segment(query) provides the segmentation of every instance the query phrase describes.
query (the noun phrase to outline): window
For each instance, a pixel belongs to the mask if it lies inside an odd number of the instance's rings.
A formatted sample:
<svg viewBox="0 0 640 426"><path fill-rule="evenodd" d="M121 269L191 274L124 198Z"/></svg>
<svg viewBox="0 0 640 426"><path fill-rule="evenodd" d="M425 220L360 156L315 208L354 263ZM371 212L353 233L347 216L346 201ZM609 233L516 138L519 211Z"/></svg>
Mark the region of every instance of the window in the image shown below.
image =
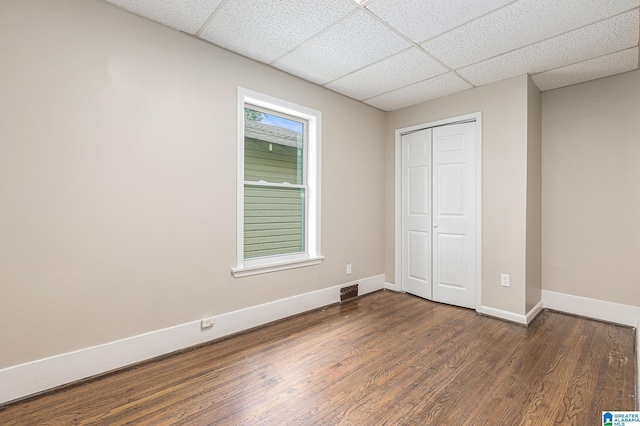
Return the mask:
<svg viewBox="0 0 640 426"><path fill-rule="evenodd" d="M318 264L323 260L320 251L319 189L321 112L244 89L238 88L238 142L237 162L238 172L237 205L237 267L232 269L233 276L237 277Z"/></svg>
<svg viewBox="0 0 640 426"><path fill-rule="evenodd" d="M245 103L244 118L244 260L255 258L306 252L306 194L308 190L305 164L307 140L307 121L246 104Z"/></svg>

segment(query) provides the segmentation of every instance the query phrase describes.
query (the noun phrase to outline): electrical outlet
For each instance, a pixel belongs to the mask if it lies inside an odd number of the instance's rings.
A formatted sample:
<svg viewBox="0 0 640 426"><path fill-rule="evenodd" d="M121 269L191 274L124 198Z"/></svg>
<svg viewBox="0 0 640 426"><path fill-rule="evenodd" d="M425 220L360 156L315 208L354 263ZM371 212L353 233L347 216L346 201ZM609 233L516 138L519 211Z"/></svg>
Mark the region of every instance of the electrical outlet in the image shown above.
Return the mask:
<svg viewBox="0 0 640 426"><path fill-rule="evenodd" d="M201 327L202 329L212 327L214 324L214 317L210 317L201 320Z"/></svg>
<svg viewBox="0 0 640 426"><path fill-rule="evenodd" d="M346 266L346 274L349 275L352 273L352 267L351 263L347 263Z"/></svg>
<svg viewBox="0 0 640 426"><path fill-rule="evenodd" d="M501 286L506 287L510 287L509 276L508 274L501 274Z"/></svg>

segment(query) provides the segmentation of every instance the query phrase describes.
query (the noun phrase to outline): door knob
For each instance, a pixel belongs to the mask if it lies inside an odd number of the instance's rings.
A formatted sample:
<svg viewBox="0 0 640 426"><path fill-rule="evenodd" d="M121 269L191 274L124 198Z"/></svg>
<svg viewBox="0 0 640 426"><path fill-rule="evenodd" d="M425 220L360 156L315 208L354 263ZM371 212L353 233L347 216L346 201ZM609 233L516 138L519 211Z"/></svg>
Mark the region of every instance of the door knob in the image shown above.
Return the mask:
<svg viewBox="0 0 640 426"><path fill-rule="evenodd" d="M436 228L438 227L438 224L433 224L433 227Z"/></svg>

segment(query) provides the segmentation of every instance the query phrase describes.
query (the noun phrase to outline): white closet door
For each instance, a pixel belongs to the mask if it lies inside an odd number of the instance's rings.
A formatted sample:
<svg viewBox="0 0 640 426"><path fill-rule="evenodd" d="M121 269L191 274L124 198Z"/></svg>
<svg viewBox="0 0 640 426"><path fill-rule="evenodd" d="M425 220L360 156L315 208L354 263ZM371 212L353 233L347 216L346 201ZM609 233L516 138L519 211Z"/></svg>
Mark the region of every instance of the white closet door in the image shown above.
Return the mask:
<svg viewBox="0 0 640 426"><path fill-rule="evenodd" d="M475 308L476 302L476 211L476 182L475 123L462 123L433 128L433 278L433 300L464 307Z"/></svg>
<svg viewBox="0 0 640 426"><path fill-rule="evenodd" d="M427 129L402 136L402 267L402 289L407 292L428 299L432 299L431 268L431 249L432 241L431 228L432 224L431 185L432 174L431 145L431 130Z"/></svg>

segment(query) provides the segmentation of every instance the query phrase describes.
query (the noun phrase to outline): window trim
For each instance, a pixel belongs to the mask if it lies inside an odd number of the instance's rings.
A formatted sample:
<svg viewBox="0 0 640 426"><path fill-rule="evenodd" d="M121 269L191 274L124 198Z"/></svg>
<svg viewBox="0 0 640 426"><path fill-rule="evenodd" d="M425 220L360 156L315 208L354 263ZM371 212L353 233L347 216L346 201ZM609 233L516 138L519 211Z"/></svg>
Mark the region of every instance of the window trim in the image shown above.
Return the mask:
<svg viewBox="0 0 640 426"><path fill-rule="evenodd" d="M320 212L321 128L322 112L313 109L244 88L237 87L237 180L236 255L236 266L230 270L235 278L319 264L325 258L321 255L320 232ZM244 109L246 105L255 106L305 120L307 121L307 153L305 154L307 195L306 230L306 252L272 256L249 259L244 259L244 189L245 185L244 174Z"/></svg>

